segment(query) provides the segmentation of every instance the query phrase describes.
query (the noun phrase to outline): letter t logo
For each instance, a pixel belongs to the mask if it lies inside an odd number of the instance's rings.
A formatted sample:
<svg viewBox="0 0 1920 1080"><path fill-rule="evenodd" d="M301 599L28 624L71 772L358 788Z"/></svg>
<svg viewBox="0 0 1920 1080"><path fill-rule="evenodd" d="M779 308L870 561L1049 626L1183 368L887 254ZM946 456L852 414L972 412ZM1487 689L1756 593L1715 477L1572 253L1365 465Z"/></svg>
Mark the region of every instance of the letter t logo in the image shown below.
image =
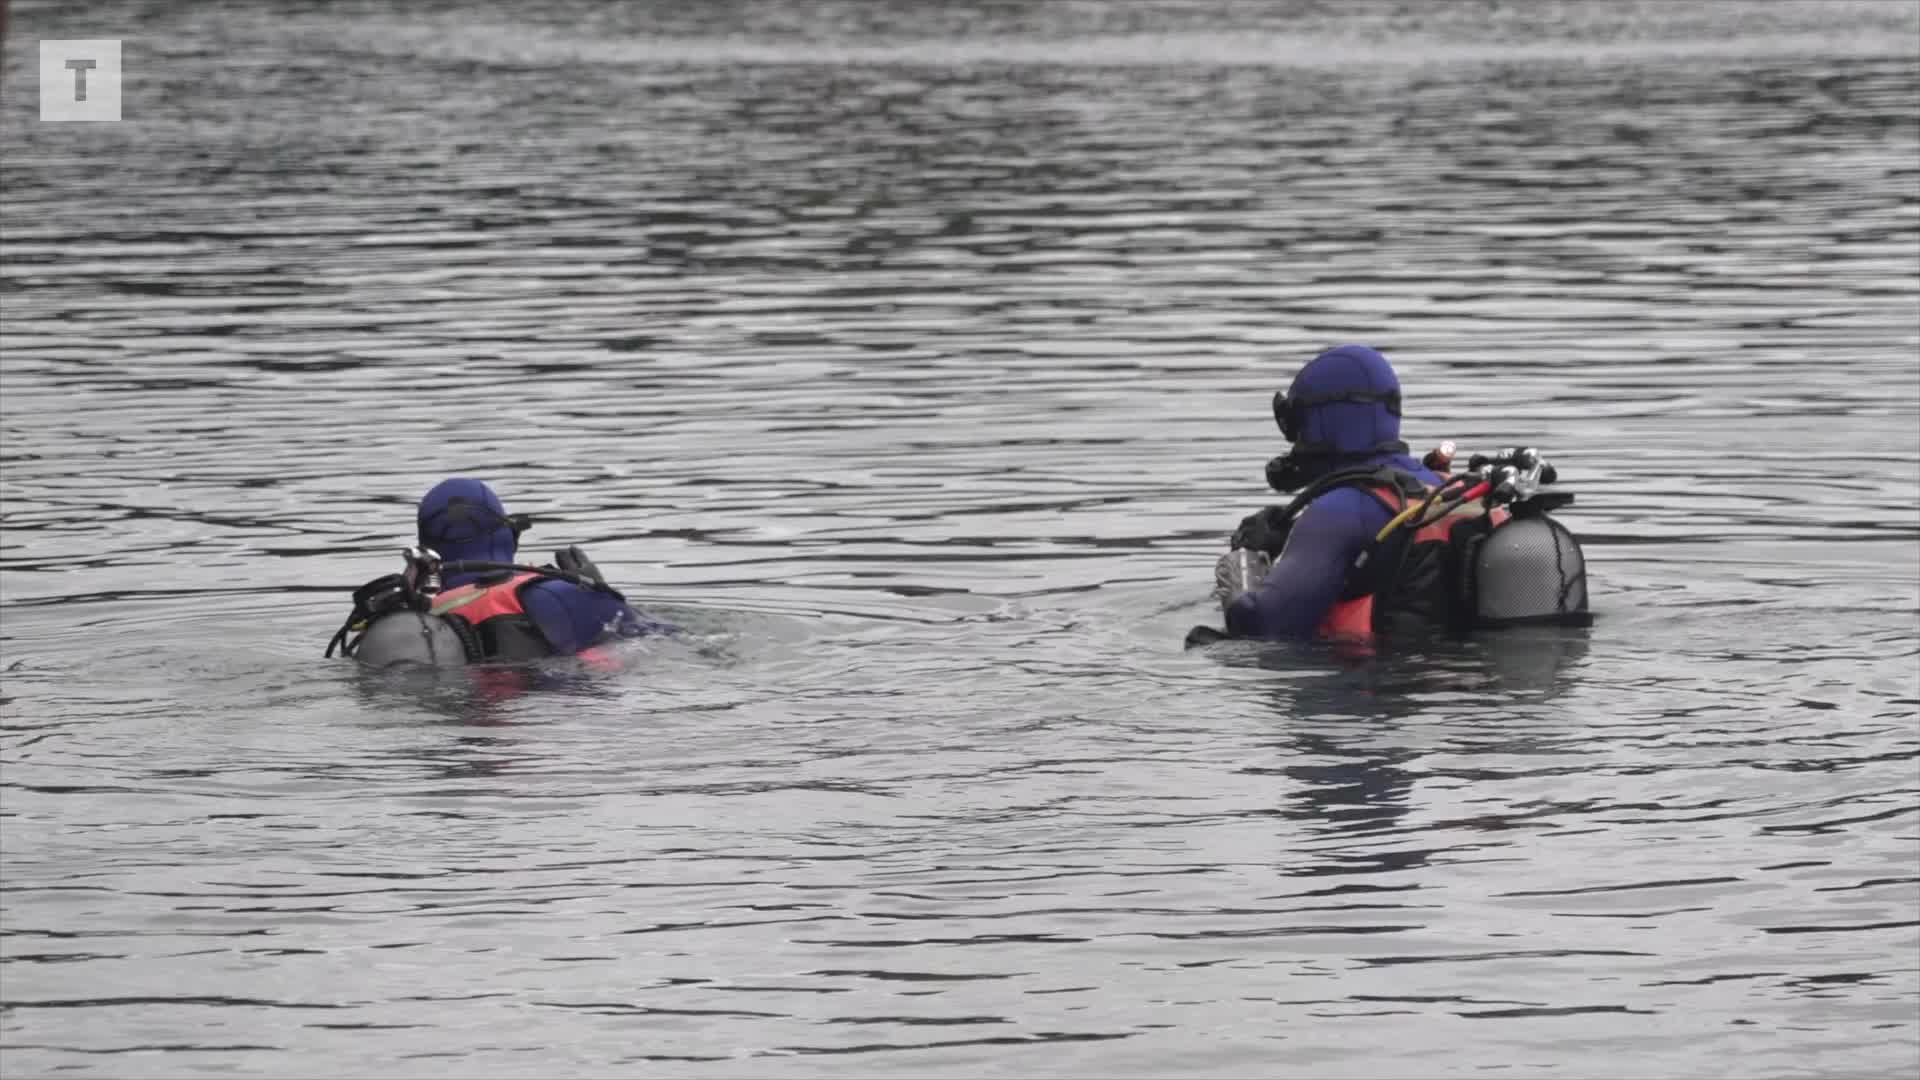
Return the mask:
<svg viewBox="0 0 1920 1080"><path fill-rule="evenodd" d="M40 44L40 118L44 121L117 121L121 120L122 76L120 39L57 40L43 39Z"/></svg>

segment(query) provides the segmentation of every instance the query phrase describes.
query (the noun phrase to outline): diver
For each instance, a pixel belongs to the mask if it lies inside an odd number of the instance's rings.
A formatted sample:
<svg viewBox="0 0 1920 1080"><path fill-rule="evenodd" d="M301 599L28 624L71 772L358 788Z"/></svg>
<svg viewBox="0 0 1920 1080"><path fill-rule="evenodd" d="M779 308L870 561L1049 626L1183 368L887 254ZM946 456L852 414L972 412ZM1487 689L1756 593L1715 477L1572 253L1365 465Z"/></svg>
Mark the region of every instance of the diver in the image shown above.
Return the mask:
<svg viewBox="0 0 1920 1080"><path fill-rule="evenodd" d="M609 640L674 632L674 627L638 614L577 545L556 551L553 566L528 566L515 562L520 537L533 523L527 515L507 513L496 493L483 481L452 477L434 486L417 504L417 547L406 550L404 573L383 576L355 590L353 611L328 646L378 668L403 661L441 666L496 660L526 660L579 653Z"/></svg>
<svg viewBox="0 0 1920 1080"><path fill-rule="evenodd" d="M1459 631L1532 623L1583 625L1589 622L1584 557L1573 535L1546 512L1573 502L1570 494L1540 489L1557 481L1557 471L1534 450L1524 448L1472 459L1465 473L1452 473L1453 446L1449 442L1417 461L1400 438L1402 402L1399 380L1386 357L1372 348L1346 344L1321 353L1301 369L1287 390L1273 395L1274 418L1292 449L1267 464L1268 484L1293 501L1253 513L1240 522L1216 568L1216 595L1223 607L1227 634L1198 626L1188 635L1189 646L1229 637L1271 640L1367 640L1394 625L1419 624Z"/></svg>

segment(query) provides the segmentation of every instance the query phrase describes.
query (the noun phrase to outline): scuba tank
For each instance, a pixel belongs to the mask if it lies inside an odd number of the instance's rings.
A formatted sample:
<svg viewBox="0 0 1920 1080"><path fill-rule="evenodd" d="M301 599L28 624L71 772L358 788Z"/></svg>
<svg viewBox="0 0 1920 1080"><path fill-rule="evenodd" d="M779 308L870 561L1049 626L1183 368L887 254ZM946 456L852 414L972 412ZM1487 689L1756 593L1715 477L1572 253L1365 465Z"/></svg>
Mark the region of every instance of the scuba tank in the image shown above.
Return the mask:
<svg viewBox="0 0 1920 1080"><path fill-rule="evenodd" d="M1455 539L1460 546L1456 598L1468 627L1483 628L1538 624L1582 626L1591 624L1584 552L1574 535L1548 512L1574 503L1571 492L1541 490L1558 481L1557 469L1530 447L1471 457L1468 468L1486 476L1493 486L1487 497L1508 504L1512 515L1503 522L1469 529Z"/></svg>
<svg viewBox="0 0 1920 1080"><path fill-rule="evenodd" d="M354 649L348 654L367 667L384 668L404 664L439 668L463 666L469 661L463 638L449 621L441 617L408 609L390 612L375 618L353 642Z"/></svg>
<svg viewBox="0 0 1920 1080"><path fill-rule="evenodd" d="M336 650L368 667L381 668L407 664L439 668L466 665L477 653L477 643L470 642L454 621L430 613L432 597L441 590L441 559L431 548L411 547L402 552L405 563L402 573L382 576L353 591L354 608L327 646L325 656L330 659Z"/></svg>

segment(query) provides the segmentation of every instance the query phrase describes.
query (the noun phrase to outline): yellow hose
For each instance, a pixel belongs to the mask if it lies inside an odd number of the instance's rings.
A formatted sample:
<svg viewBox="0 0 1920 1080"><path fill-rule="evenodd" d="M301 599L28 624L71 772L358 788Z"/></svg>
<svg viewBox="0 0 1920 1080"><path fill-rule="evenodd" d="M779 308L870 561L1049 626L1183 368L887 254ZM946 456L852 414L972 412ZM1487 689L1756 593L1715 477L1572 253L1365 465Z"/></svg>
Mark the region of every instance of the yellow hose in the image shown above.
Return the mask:
<svg viewBox="0 0 1920 1080"><path fill-rule="evenodd" d="M1376 535L1376 543L1384 542L1389 535L1407 521L1429 505L1433 505L1440 511L1419 524L1418 528L1423 528L1438 521L1456 508L1461 500L1457 497L1450 501L1440 502L1433 500L1430 495L1429 499L1414 501L1389 521ZM1435 492L1443 492L1460 478L1454 478L1443 483Z"/></svg>
<svg viewBox="0 0 1920 1080"><path fill-rule="evenodd" d="M1391 533L1408 519L1418 514L1426 504L1422 501L1414 501L1386 524L1376 535L1376 543L1384 542Z"/></svg>

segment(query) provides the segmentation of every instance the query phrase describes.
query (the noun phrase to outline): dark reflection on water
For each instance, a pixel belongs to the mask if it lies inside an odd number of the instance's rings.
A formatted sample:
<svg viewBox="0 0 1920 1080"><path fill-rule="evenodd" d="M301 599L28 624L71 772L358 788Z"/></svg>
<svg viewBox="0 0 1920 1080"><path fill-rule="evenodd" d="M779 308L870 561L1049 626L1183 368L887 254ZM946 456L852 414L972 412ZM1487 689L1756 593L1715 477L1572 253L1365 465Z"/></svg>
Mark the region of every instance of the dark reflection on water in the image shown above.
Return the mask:
<svg viewBox="0 0 1920 1080"><path fill-rule="evenodd" d="M1918 1069L1920 468L1920 17L1910 3L1260 5L1043 3L322 6L13 5L0 169L0 1071L114 1074L1209 1075L1904 1075ZM1368 659L1244 645L1182 652L1226 529L1261 501L1270 391L1313 349L1344 339L1382 345L1403 369L1413 440L1548 446L1577 490L1601 619L1589 632L1396 646ZM420 491L451 471L487 476L540 521L535 552L575 541L693 640L638 643L607 670L563 663L431 682L369 678L317 660L346 587L391 569ZM34 38L124 37L127 123L59 126L33 120Z"/></svg>

